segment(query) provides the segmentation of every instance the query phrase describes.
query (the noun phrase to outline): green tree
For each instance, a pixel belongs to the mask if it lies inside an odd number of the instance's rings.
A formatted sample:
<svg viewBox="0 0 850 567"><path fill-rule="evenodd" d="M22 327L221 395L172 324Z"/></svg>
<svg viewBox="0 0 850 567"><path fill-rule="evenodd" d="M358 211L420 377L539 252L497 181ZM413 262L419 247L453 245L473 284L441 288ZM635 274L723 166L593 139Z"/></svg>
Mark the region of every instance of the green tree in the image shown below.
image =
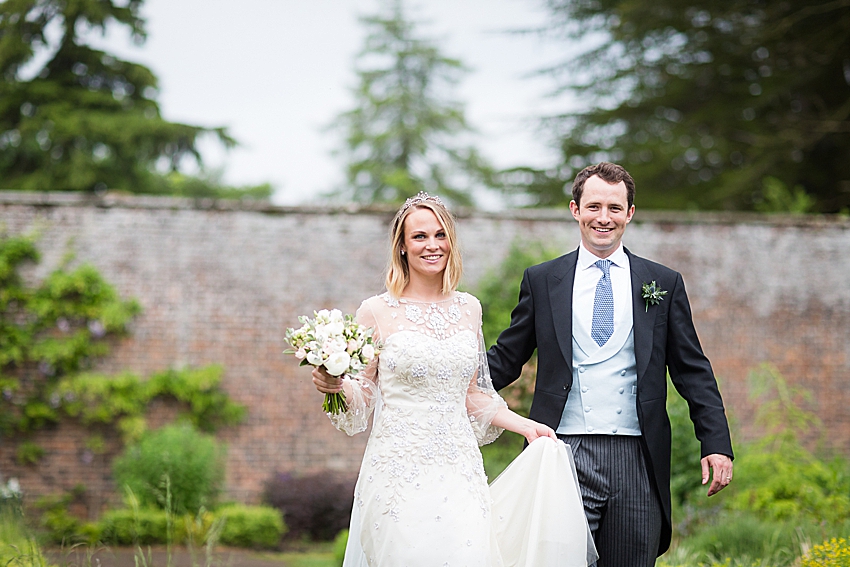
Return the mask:
<svg viewBox="0 0 850 567"><path fill-rule="evenodd" d="M355 108L340 115L334 126L345 132L344 154L347 162L348 187L337 193L360 202L398 203L421 190L440 194L459 204L471 204L473 187L493 186L493 170L473 147L458 142L472 133L461 104L445 98L465 70L460 61L443 55L433 41L417 35L417 24L406 17L401 0L385 4L383 14L360 18L369 32L364 46L357 59L359 84L354 90Z"/></svg>
<svg viewBox="0 0 850 567"><path fill-rule="evenodd" d="M818 0L807 2L751 0L693 0L683 3L672 0L546 0L553 19L548 31L590 48L545 72L556 78L560 89L570 90L589 103L583 109L551 119L561 134L563 163L549 172L534 171L507 179L513 190L528 193L539 203L569 199L560 189L582 166L604 160L621 162L637 179L639 205L654 208L744 209L837 212L850 209L850 58L850 0Z"/></svg>
<svg viewBox="0 0 850 567"><path fill-rule="evenodd" d="M176 171L187 158L201 164L197 143L201 136L214 135L228 148L236 143L223 128L209 128L169 122L163 119L156 101L157 77L147 68L90 47L84 42L88 34L117 26L127 27L137 42L145 39L144 23L139 14L143 0L7 0L0 5L0 177L3 189L92 191L114 189L140 193L181 193L171 179L157 172L157 167ZM46 54L46 63L39 64Z"/></svg>

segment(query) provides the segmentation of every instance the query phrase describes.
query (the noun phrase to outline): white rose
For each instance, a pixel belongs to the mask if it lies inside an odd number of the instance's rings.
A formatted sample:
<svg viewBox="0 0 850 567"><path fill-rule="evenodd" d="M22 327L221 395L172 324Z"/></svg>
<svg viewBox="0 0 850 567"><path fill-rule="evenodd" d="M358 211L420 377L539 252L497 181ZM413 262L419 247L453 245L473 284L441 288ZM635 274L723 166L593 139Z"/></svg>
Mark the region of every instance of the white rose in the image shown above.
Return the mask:
<svg viewBox="0 0 850 567"><path fill-rule="evenodd" d="M326 321L328 320L330 316L330 312L326 309L322 309L316 313L316 317L317 319L321 319Z"/></svg>
<svg viewBox="0 0 850 567"><path fill-rule="evenodd" d="M344 351L333 353L324 363L324 365L330 375L334 376L338 376L344 373L348 369L351 359L350 355Z"/></svg>
<svg viewBox="0 0 850 567"><path fill-rule="evenodd" d="M327 335L330 336L342 335L344 331L344 325L342 321L333 321L324 326L324 330Z"/></svg>
<svg viewBox="0 0 850 567"><path fill-rule="evenodd" d="M323 358L320 354L312 351L306 353L306 358L309 364L316 366L320 366L323 362Z"/></svg>
<svg viewBox="0 0 850 567"><path fill-rule="evenodd" d="M323 346L323 352L327 354L331 354L343 351L345 351L347 345L345 341L339 337L335 339L330 339L325 342Z"/></svg>
<svg viewBox="0 0 850 567"><path fill-rule="evenodd" d="M307 353L303 347L300 347L295 353L296 358L300 360L302 360L306 357Z"/></svg>
<svg viewBox="0 0 850 567"><path fill-rule="evenodd" d="M329 317L332 322L342 322L344 318L342 312L338 309L334 309L330 311Z"/></svg>
<svg viewBox="0 0 850 567"><path fill-rule="evenodd" d="M375 350L372 344L366 344L362 349L361 353L363 358L368 361L371 361L375 356Z"/></svg>

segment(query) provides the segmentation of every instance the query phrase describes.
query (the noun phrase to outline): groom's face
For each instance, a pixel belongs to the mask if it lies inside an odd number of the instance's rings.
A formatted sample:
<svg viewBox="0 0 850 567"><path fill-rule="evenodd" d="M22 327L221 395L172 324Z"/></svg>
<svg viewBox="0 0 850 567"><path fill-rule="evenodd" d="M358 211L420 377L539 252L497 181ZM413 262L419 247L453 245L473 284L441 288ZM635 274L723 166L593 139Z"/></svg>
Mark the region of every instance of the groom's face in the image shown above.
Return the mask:
<svg viewBox="0 0 850 567"><path fill-rule="evenodd" d="M634 212L634 206L628 207L627 190L624 183L610 184L595 175L586 179L579 205L574 200L570 204L570 209L574 217L579 223L582 241L586 248L600 258L606 258L616 251L621 242L626 226L630 221Z"/></svg>

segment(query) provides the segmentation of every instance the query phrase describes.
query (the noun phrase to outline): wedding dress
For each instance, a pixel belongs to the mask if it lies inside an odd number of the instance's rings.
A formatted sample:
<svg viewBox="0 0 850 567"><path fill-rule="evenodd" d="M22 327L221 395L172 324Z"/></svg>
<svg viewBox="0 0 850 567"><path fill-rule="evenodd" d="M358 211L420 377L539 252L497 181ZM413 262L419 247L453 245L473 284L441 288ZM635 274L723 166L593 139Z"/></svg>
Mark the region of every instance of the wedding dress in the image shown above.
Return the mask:
<svg viewBox="0 0 850 567"><path fill-rule="evenodd" d="M372 327L383 348L374 363L357 377L345 377L349 391L347 413L329 416L336 427L350 435L364 431L374 409L373 425L357 481L344 567L483 567L588 565L595 557L567 447L551 440L533 444L494 482L491 495L478 446L494 441L503 431L490 424L494 414L506 405L494 390L488 373L481 331L481 309L476 297L458 291L444 301L429 304L394 298L385 293L365 300L356 314L358 322Z"/></svg>

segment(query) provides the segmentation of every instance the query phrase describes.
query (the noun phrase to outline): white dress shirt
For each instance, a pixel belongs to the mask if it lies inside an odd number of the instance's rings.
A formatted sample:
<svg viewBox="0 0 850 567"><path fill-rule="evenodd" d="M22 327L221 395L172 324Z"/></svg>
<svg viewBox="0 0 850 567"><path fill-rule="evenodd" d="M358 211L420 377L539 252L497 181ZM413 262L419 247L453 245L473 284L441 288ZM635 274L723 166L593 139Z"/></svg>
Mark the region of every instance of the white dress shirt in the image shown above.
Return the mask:
<svg viewBox="0 0 850 567"><path fill-rule="evenodd" d="M573 290L573 310L580 328L572 329L574 333L583 333L590 337L591 331L595 293L596 287L603 274L602 270L593 264L600 259L584 247L583 242L579 247ZM614 330L624 324L632 325L632 321L624 321L632 312L628 308L632 293L629 260L621 243L617 250L607 258L612 263L609 271L611 279L614 304Z"/></svg>

